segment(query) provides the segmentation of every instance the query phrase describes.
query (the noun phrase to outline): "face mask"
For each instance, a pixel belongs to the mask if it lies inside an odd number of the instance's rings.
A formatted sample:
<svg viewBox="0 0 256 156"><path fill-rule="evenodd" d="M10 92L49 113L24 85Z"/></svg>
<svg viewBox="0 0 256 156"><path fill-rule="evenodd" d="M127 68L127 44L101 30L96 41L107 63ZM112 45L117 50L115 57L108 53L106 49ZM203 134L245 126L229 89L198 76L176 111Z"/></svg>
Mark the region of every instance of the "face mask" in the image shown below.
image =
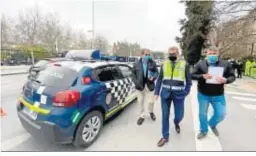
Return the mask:
<svg viewBox="0 0 256 156"><path fill-rule="evenodd" d="M177 60L177 56L174 54L169 54L168 58L170 59L168 60L175 61Z"/></svg>
<svg viewBox="0 0 256 156"><path fill-rule="evenodd" d="M216 55L208 55L207 58L208 62L211 63L216 63L218 60L218 56Z"/></svg>
<svg viewBox="0 0 256 156"><path fill-rule="evenodd" d="M149 60L151 59L151 56L146 55L145 57L144 55L144 60L148 61Z"/></svg>

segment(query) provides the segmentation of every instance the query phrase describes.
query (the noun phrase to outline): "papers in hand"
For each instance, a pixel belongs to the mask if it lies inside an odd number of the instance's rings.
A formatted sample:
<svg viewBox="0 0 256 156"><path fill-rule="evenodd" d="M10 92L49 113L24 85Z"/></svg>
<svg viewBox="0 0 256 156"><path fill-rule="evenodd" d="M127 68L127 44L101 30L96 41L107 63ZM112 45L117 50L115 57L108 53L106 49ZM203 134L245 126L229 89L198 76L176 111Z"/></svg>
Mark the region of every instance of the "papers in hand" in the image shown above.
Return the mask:
<svg viewBox="0 0 256 156"><path fill-rule="evenodd" d="M223 67L209 67L208 70L208 74L212 75L212 79L208 79L206 82L206 83L213 84L217 84L216 78L219 77L223 77L224 69Z"/></svg>

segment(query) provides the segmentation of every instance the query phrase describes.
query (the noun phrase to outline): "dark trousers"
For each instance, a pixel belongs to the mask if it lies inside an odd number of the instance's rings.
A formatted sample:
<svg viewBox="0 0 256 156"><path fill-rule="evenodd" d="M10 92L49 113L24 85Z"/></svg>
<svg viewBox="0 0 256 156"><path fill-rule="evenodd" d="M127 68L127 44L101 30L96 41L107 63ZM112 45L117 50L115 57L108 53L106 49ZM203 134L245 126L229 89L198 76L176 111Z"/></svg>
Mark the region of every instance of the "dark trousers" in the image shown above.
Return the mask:
<svg viewBox="0 0 256 156"><path fill-rule="evenodd" d="M173 101L174 107L175 116L174 120L174 124L179 124L183 118L184 116L184 99L175 99L169 98L167 99L161 98L162 116L162 135L164 139L168 140L169 138L169 123L170 109L172 101Z"/></svg>
<svg viewBox="0 0 256 156"><path fill-rule="evenodd" d="M238 77L237 75L238 78L242 78L242 71L241 70L237 70Z"/></svg>

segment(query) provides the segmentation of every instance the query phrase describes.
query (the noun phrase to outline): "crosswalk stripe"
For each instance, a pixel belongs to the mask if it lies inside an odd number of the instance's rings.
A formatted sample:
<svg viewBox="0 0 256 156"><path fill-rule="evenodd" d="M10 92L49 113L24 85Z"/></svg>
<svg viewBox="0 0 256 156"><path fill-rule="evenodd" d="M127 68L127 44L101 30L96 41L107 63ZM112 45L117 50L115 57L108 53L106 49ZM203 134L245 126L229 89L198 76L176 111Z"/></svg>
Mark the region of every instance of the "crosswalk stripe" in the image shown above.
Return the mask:
<svg viewBox="0 0 256 156"><path fill-rule="evenodd" d="M237 100L246 101L252 102L256 101L256 98L240 97L238 96L232 96L232 98Z"/></svg>
<svg viewBox="0 0 256 156"><path fill-rule="evenodd" d="M30 138L30 134L29 133L26 133L22 134L18 136L16 136L10 139L4 141L2 142L1 140L1 150L3 151L7 151L19 145L24 142Z"/></svg>
<svg viewBox="0 0 256 156"><path fill-rule="evenodd" d="M229 94L237 95L244 96L249 96L256 97L256 94L251 93L247 93L235 92L227 91L224 93Z"/></svg>
<svg viewBox="0 0 256 156"><path fill-rule="evenodd" d="M248 104L241 103L240 105L245 108L251 110L256 110L256 105Z"/></svg>
<svg viewBox="0 0 256 156"><path fill-rule="evenodd" d="M198 132L199 134L199 127L198 110L198 106L196 96L197 91L195 86L194 84L191 91L191 95L192 105L192 112L193 116L194 130L195 134L196 150L199 151L222 151L222 147L219 140L212 132L208 126L209 130L207 137L202 140L198 140L197 137ZM209 111L208 113L210 113Z"/></svg>

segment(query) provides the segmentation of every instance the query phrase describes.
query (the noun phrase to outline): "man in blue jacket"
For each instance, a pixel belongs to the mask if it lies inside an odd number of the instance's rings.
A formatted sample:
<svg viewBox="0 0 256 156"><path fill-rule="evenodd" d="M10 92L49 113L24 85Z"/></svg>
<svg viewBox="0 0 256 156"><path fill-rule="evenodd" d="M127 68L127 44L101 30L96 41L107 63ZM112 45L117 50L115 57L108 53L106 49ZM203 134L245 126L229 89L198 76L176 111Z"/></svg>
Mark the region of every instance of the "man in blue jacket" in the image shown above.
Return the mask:
<svg viewBox="0 0 256 156"><path fill-rule="evenodd" d="M171 47L168 51L168 60L166 60L161 68L159 76L156 83L155 92L155 100L157 100L159 96L160 89L162 88L161 93L162 119L162 138L159 140L158 145L159 147L163 146L167 141L168 143L169 135L169 118L170 112L171 102L173 102L175 111L175 117L174 119L175 129L177 133L180 133L180 128L179 124L183 118L184 114L184 105L185 97L189 94L191 86L192 85L190 72L188 63L185 61L178 58L179 54L178 48L176 47Z"/></svg>

